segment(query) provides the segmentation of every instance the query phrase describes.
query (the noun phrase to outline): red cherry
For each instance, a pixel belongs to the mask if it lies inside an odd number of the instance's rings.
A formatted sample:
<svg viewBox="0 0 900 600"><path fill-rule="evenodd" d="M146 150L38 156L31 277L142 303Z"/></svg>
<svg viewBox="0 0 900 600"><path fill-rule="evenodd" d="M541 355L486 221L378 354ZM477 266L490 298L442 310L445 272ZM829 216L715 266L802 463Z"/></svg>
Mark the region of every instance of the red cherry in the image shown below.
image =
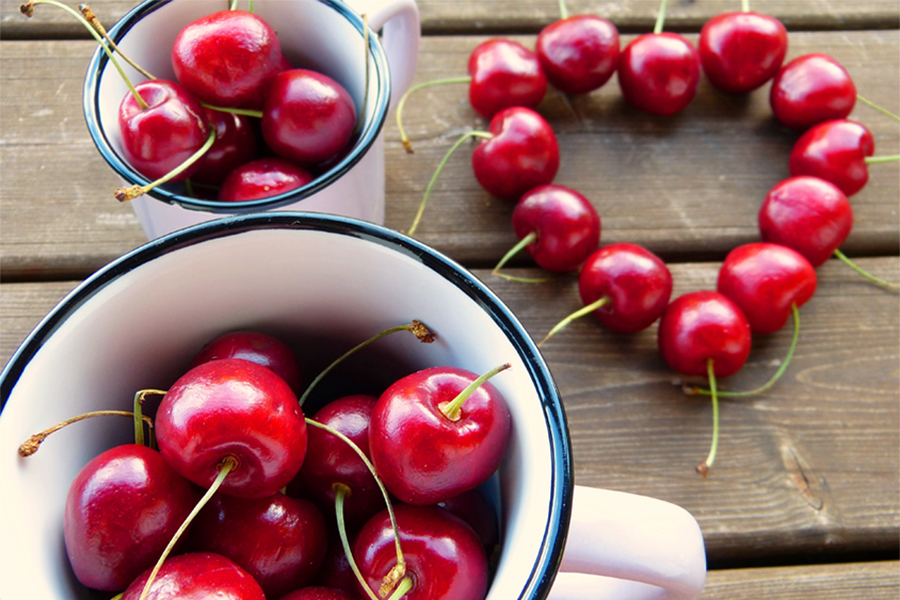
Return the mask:
<svg viewBox="0 0 900 600"><path fill-rule="evenodd" d="M219 475L223 461L229 457L238 463L222 482L220 490L226 494L248 498L258 498L273 494L284 487L298 473L306 451L306 425L302 411L296 397L286 382L266 367L242 359L228 358L207 362L193 368L175 382L163 398L157 413L155 425L160 452L170 465L185 478L207 489Z"/></svg>
<svg viewBox="0 0 900 600"><path fill-rule="evenodd" d="M475 177L486 191L498 198L512 202L518 201L524 193L538 186L552 183L559 167L559 147L556 137L547 121L536 112L525 107L513 107L502 110L492 118L489 127L491 138L482 140L472 153L472 165Z"/></svg>
<svg viewBox="0 0 900 600"><path fill-rule="evenodd" d="M830 56L818 52L798 57L784 65L774 79L770 92L770 104L776 119L786 126L795 129L804 130L818 123L833 119L842 119L849 115L855 104L857 93L855 85L846 69Z"/></svg>
<svg viewBox="0 0 900 600"><path fill-rule="evenodd" d="M145 108L140 106L132 93L126 94L119 108L118 121L124 158L136 170L149 179L154 181L166 175L184 162L202 147L210 136L210 127L204 108L185 88L173 82L162 80L149 80L136 85L135 89L149 107ZM195 172L200 164L199 160L170 181L183 180Z"/></svg>
<svg viewBox="0 0 900 600"><path fill-rule="evenodd" d="M351 138L356 125L356 108L350 95L338 82L323 74L303 69L294 69L279 73L269 88L262 119L262 133L266 142L273 151L284 158L303 164L313 164L327 160L342 150Z"/></svg>
<svg viewBox="0 0 900 600"><path fill-rule="evenodd" d="M408 575L412 582L412 588L403 596L404 600L481 600L486 596L488 580L488 564L480 541L472 529L456 516L436 506L397 505L394 509L399 532L399 536ZM366 524L358 535L353 545L353 555L370 588L377 591L385 577L397 563L397 558L392 527L387 511L382 511Z"/></svg>
<svg viewBox="0 0 900 600"><path fill-rule="evenodd" d="M164 562L153 582L145 600L171 600L177 598L183 600L198 600L212 598L219 600L266 600L263 591L253 577L230 560L220 555L209 553L191 553L171 557ZM139 600L150 573L148 570L134 581L125 591L121 600Z"/></svg>
<svg viewBox="0 0 900 600"><path fill-rule="evenodd" d="M471 53L468 63L468 73L471 77L469 92L470 103L474 110L485 118L489 119L502 110L516 106L534 108L541 102L546 91L547 80L536 54L517 42L505 39L495 38L479 44Z"/></svg>
<svg viewBox="0 0 900 600"><path fill-rule="evenodd" d="M689 376L707 375L707 361L712 360L715 377L724 377L734 374L745 364L751 350L751 329L746 317L737 305L721 293L710 291L697 291L684 294L673 301L664 312L661 318L658 331L659 348L666 363L677 372Z"/></svg>
<svg viewBox="0 0 900 600"><path fill-rule="evenodd" d="M265 157L248 162L235 169L227 176L220 189L217 198L220 202L239 202L267 198L302 187L314 179L313 175L305 169L287 160L276 157Z"/></svg>
<svg viewBox="0 0 900 600"><path fill-rule="evenodd" d="M172 48L172 64L178 81L202 101L216 106L233 107L241 106L257 96L261 88L269 83L279 71L282 59L281 47L277 35L270 25L257 15L241 10L224 10L207 15L185 26L178 34Z"/></svg>
<svg viewBox="0 0 900 600"><path fill-rule="evenodd" d="M249 573L260 585L268 598L277 598L312 581L323 561L327 545L327 530L325 520L321 512L312 502L288 497L281 493L262 498L250 499L236 498L225 495L215 495L196 517L191 526L190 543L193 551L211 552L227 557Z"/></svg>
<svg viewBox="0 0 900 600"><path fill-rule="evenodd" d="M805 132L794 145L789 160L790 173L795 176L806 175L818 177L836 185L847 196L853 195L865 186L869 178L868 167L865 158L874 154L874 138L868 128L858 122L842 119L836 119L817 124Z"/></svg>
<svg viewBox="0 0 900 600"><path fill-rule="evenodd" d="M717 15L705 23L701 30L698 47L703 70L713 86L722 91L730 93L746 93L758 88L775 76L783 63L788 47L787 30L781 22L773 17L753 12L731 12Z"/></svg>
<svg viewBox="0 0 900 600"><path fill-rule="evenodd" d="M511 432L511 417L506 403L494 386L486 382L473 391L457 411L446 406L479 377L475 374L455 367L432 367L409 375L392 384L380 397L371 417L369 444L373 462L387 489L404 503L421 505L438 503L480 485L496 471L508 444Z"/></svg>
<svg viewBox="0 0 900 600"><path fill-rule="evenodd" d="M241 330L226 333L215 338L203 346L191 363L191 368L212 360L227 358L237 358L247 360L265 366L281 377L296 392L300 389L301 379L301 367L295 354L284 342L270 335L248 330Z"/></svg>
<svg viewBox="0 0 900 600"><path fill-rule="evenodd" d="M792 305L803 306L813 295L817 286L817 276L814 268L807 259L797 252L785 246L769 243L752 243L740 246L731 251L723 262L718 275L717 291L729 298L740 308L746 317L754 334L765 334L777 332L785 325L792 312Z"/></svg>
<svg viewBox="0 0 900 600"><path fill-rule="evenodd" d="M853 215L851 205L841 190L825 180L808 176L798 176L781 181L769 191L759 211L759 227L763 240L789 247L799 252L815 267L820 265L833 255L849 234L853 224Z"/></svg>
<svg viewBox="0 0 900 600"><path fill-rule="evenodd" d="M141 445L130 444L115 447L102 453L87 463L79 472L70 486L66 500L64 518L64 538L69 561L78 580L89 588L115 592L124 589L142 572L152 567L175 533L192 509L195 501L190 485L169 466L158 452Z"/></svg>
<svg viewBox="0 0 900 600"><path fill-rule="evenodd" d="M319 586L313 586L300 589L292 592L280 599L283 600L356 600L355 598L344 591L336 588Z"/></svg>
<svg viewBox="0 0 900 600"><path fill-rule="evenodd" d="M547 26L539 33L536 43L536 52L548 80L552 84L561 91L568 94L583 94L599 88L608 81L616 69L620 51L618 30L610 21L594 15L578 15L559 20Z"/></svg>
<svg viewBox="0 0 900 600"><path fill-rule="evenodd" d="M247 116L205 108L205 113L211 125L216 130L216 140L200 161L200 165L191 178L195 181L215 185L221 184L232 170L256 158L256 135Z"/></svg>
<svg viewBox="0 0 900 600"><path fill-rule="evenodd" d="M663 32L641 35L627 45L620 56L618 66L618 77L623 96L628 103L641 110L660 115L672 115L686 108L695 95L700 80L700 60L698 51L688 40L679 34Z"/></svg>

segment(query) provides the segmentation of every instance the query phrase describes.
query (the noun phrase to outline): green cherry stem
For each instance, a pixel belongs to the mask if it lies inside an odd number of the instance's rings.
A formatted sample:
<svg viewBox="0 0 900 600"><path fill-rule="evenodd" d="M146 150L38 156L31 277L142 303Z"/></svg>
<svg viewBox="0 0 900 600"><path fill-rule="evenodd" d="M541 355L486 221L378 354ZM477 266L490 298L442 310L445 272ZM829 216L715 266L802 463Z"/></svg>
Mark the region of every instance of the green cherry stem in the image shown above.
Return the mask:
<svg viewBox="0 0 900 600"><path fill-rule="evenodd" d="M456 83L470 83L471 77L467 76L465 77L460 77L440 79L418 84L410 88L401 98L398 103L395 116L397 125L400 135L400 140L407 153L413 154L412 144L408 138L402 124L402 114L406 101L411 94L422 89L436 85Z"/></svg>
<svg viewBox="0 0 900 600"><path fill-rule="evenodd" d="M835 249L834 254L835 256L865 278L875 284L891 290L896 290L900 289L899 285L879 278L866 271L857 265L838 249Z"/></svg>
<svg viewBox="0 0 900 600"><path fill-rule="evenodd" d="M423 197L416 215L407 233L411 237L415 232L421 220L426 205L436 181L452 154L468 139L474 137L478 137L486 139L490 139L494 136L488 132L480 131L470 131L460 137L447 152L440 162L425 190Z"/></svg>
<svg viewBox="0 0 900 600"><path fill-rule="evenodd" d="M135 419L135 413L131 411L109 410L100 410L84 413L79 415L65 420L47 429L33 435L27 440L19 446L18 451L19 456L26 457L33 455L48 436L74 423L90 418L105 416L114 416L125 417L131 419ZM148 417L142 415L141 420L152 428L152 420Z"/></svg>
<svg viewBox="0 0 900 600"><path fill-rule="evenodd" d="M742 12L750 12L749 1L750 0L742 0Z"/></svg>
<svg viewBox="0 0 900 600"><path fill-rule="evenodd" d="M709 380L713 411L713 433L710 450L707 458L696 467L697 472L705 478L708 476L709 470L712 466L716 457L719 435L719 406L713 360L708 358L707 363L707 372Z"/></svg>
<svg viewBox="0 0 900 600"><path fill-rule="evenodd" d="M663 29L664 22L666 17L667 0L662 0L653 31L654 34L658 34L662 33Z"/></svg>
<svg viewBox="0 0 900 600"><path fill-rule="evenodd" d="M894 119L895 120L900 121L900 116L897 115L870 101L857 93L857 100L870 107Z"/></svg>
<svg viewBox="0 0 900 600"><path fill-rule="evenodd" d="M566 0L559 0L559 9L561 21L567 19L569 16Z"/></svg>
<svg viewBox="0 0 900 600"><path fill-rule="evenodd" d="M574 320L591 313L612 301L610 296L605 295L596 301L572 313L555 325L537 345L540 348L548 339L561 330Z"/></svg>
<svg viewBox="0 0 900 600"><path fill-rule="evenodd" d="M370 588L359 568L356 562L351 549L347 532L344 511L344 498L352 492L347 485L340 483L334 484L335 496L335 506L336 520L340 542L341 542L348 565L363 589L370 600L381 600Z"/></svg>
<svg viewBox="0 0 900 600"><path fill-rule="evenodd" d="M212 110L240 115L261 119L263 116L263 112L258 110L237 108L238 107L220 107L201 102L202 106L211 110Z"/></svg>
<svg viewBox="0 0 900 600"><path fill-rule="evenodd" d="M900 160L900 155L888 155L886 156L873 156L865 157L864 162L867 164L877 164L893 162Z"/></svg>
<svg viewBox="0 0 900 600"><path fill-rule="evenodd" d="M150 395L160 395L164 396L167 392L162 390L148 389L139 391L135 394L133 402L133 410L135 429L135 443L139 445L145 445L151 448L154 448L152 422L148 429L149 433L149 438L145 444L143 428L144 419L142 411L142 405L145 398Z"/></svg>
<svg viewBox="0 0 900 600"><path fill-rule="evenodd" d="M409 577L404 577L400 582L397 587L391 595L387 600L401 600L406 593L412 589L413 585L412 579Z"/></svg>
<svg viewBox="0 0 900 600"><path fill-rule="evenodd" d="M511 281L527 283L539 283L549 281L555 278L552 277L536 278L528 278L512 276L500 272L501 268L515 255L530 244L538 240L538 235L536 231L533 231L524 237L504 255L492 271L492 275Z"/></svg>
<svg viewBox="0 0 900 600"><path fill-rule="evenodd" d="M452 400L448 402L443 402L438 405L438 408L442 414L452 421L458 421L461 417L461 410L464 403L477 389L494 376L503 371L511 368L511 363L505 363L494 368L480 376L471 383Z"/></svg>

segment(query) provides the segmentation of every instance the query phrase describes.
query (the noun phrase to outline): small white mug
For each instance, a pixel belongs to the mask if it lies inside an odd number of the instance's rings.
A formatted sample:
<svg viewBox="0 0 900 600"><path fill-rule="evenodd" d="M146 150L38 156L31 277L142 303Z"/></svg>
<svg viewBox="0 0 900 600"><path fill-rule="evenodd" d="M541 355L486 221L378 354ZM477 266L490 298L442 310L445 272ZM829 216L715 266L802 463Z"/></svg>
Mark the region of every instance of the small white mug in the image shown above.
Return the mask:
<svg viewBox="0 0 900 600"><path fill-rule="evenodd" d="M274 210L298 210L330 213L353 217L380 224L384 221L385 172L382 128L388 115L411 83L417 65L420 25L416 0L261 0L254 0L254 12L271 24L278 34L284 55L295 65L319 71L341 83L353 98L363 126L351 151L306 186L269 198L233 203L190 197L183 184L168 184L130 201L147 237L152 240L166 233L225 215ZM179 29L196 19L221 9L223 0L144 0L108 31L124 54L158 78L175 80L169 52ZM100 154L127 185L145 185L151 182L124 161L116 119L119 105L129 89L99 47L89 65L84 85L83 106L88 130ZM364 13L370 29L383 33L369 36L368 87L366 81ZM144 78L121 59L118 60L136 84Z"/></svg>

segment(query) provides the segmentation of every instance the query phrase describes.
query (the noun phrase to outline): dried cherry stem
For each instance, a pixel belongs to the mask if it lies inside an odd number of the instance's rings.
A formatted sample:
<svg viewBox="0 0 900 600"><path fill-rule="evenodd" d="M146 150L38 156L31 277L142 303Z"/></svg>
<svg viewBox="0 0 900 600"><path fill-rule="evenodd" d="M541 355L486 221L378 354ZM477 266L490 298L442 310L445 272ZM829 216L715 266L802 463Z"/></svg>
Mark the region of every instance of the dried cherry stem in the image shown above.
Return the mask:
<svg viewBox="0 0 900 600"><path fill-rule="evenodd" d="M302 407L313 388L334 368L340 363L347 358L358 351L391 334L402 331L408 331L414 335L423 343L432 343L435 338L435 334L428 329L421 321L414 320L410 323L393 327L377 334L346 352L334 361L319 374L309 385L299 399L300 404Z"/></svg>
<svg viewBox="0 0 900 600"><path fill-rule="evenodd" d="M667 0L662 0L654 27L653 32L654 34L658 34L662 33L663 29L664 22L666 17Z"/></svg>
<svg viewBox="0 0 900 600"><path fill-rule="evenodd" d="M566 0L559 0L560 19L563 20L567 19L569 16Z"/></svg>
<svg viewBox="0 0 900 600"><path fill-rule="evenodd" d="M176 531L153 568L139 596L139 600L145 600L154 581L160 569L176 544L199 512L208 502L219 488L227 475L237 467L239 463L237 459L231 456L226 456L219 464L219 470L216 478Z"/></svg>
<svg viewBox="0 0 900 600"><path fill-rule="evenodd" d="M766 383L759 387L752 390L742 391L718 391L718 397L745 397L757 395L763 393L772 387L782 376L787 369L791 361L796 348L799 336L800 324L799 312L796 304L792 304L791 308L794 325L792 339L788 350L784 359L778 369ZM683 391L689 395L711 395L712 391L694 386L684 386Z"/></svg>
<svg viewBox="0 0 900 600"><path fill-rule="evenodd" d="M166 183L183 172L196 162L203 157L216 140L216 131L215 127L210 127L210 132L206 141L194 154L189 157L182 163L164 176L149 184L145 185L136 185L118 189L115 193L116 199L121 202L129 201L141 196L162 184Z"/></svg>
<svg viewBox="0 0 900 600"><path fill-rule="evenodd" d="M870 101L857 93L857 100L870 107L894 119L895 120L900 121L900 116L897 115Z"/></svg>
<svg viewBox="0 0 900 600"><path fill-rule="evenodd" d="M134 96L139 106L143 109L149 108L147 104L139 94L112 53L102 37L95 29L84 17L81 13L61 3L54 0L30 0L20 6L20 12L27 17L32 17L36 4L49 4L65 10L74 16L91 34L95 38Z"/></svg>
<svg viewBox="0 0 900 600"><path fill-rule="evenodd" d="M709 453L707 457L704 461L697 465L696 469L699 474L705 478L708 476L709 470L712 466L716 457L719 435L719 405L713 361L712 359L707 359L707 372L709 381L713 410L713 432L711 445Z"/></svg>
<svg viewBox="0 0 900 600"><path fill-rule="evenodd" d="M105 416L115 416L126 417L132 419L136 419L135 413L130 411L110 410L100 410L85 413L65 420L45 430L30 436L18 449L19 456L26 457L33 455L48 436L74 423L90 418ZM152 420L148 417L140 416L139 419L151 428L153 427ZM136 425L135 429L136 433L141 428Z"/></svg>
<svg viewBox="0 0 900 600"><path fill-rule="evenodd" d="M84 4L80 4L79 9L84 17L104 39L112 50L116 52L119 56L146 78L152 80L156 78L122 52L115 42L109 36L107 31L88 5Z"/></svg>
<svg viewBox="0 0 900 600"><path fill-rule="evenodd" d="M439 411L446 417L452 421L458 421L461 416L461 410L464 403L477 389L494 376L501 372L511 368L511 363L505 363L494 368L480 376L471 383L463 390L451 401L438 404Z"/></svg>
<svg viewBox="0 0 900 600"><path fill-rule="evenodd" d="M422 217L427 202L436 181L452 154L468 139L472 137L478 137L486 139L491 139L493 134L478 130L465 133L459 138L447 152L439 164L428 185L425 190L423 198L413 222L407 233L411 236L414 234Z"/></svg>
<svg viewBox="0 0 900 600"><path fill-rule="evenodd" d="M835 256L865 278L875 284L890 290L896 290L900 289L900 285L879 278L866 271L857 265L838 249L835 249L834 254Z"/></svg>
<svg viewBox="0 0 900 600"><path fill-rule="evenodd" d="M581 317L591 313L611 302L612 297L605 295L596 301L572 313L555 325L537 345L539 348L551 337L573 321Z"/></svg>
<svg viewBox="0 0 900 600"><path fill-rule="evenodd" d="M501 268L515 255L530 244L537 241L538 235L536 231L533 231L524 237L502 257L492 272L492 275L500 277L507 280L528 283L539 283L549 281L554 277L530 278L518 277L500 273Z"/></svg>
<svg viewBox="0 0 900 600"><path fill-rule="evenodd" d="M469 75L464 77L448 78L421 83L408 89L406 93L402 96L397 105L395 117L400 136L400 140L407 153L413 154L412 144L408 138L402 124L402 114L406 101L410 95L419 90L436 85L456 83L468 83L472 81Z"/></svg>

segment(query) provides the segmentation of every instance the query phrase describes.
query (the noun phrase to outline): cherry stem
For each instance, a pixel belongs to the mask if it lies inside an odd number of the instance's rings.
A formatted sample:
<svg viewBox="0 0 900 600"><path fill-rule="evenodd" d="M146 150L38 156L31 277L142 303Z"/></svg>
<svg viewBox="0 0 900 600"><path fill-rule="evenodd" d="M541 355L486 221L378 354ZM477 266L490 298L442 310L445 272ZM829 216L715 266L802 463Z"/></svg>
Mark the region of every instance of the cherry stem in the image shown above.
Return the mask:
<svg viewBox="0 0 900 600"><path fill-rule="evenodd" d="M857 93L857 100L878 111L894 119L895 120L900 121L900 116L893 113L870 101Z"/></svg>
<svg viewBox="0 0 900 600"><path fill-rule="evenodd" d="M153 582L163 563L195 517L208 502L219 488L227 475L237 467L239 463L237 459L232 456L225 456L218 465L218 474L208 489L191 511L177 530L162 553L150 574L138 600L145 600Z"/></svg>
<svg viewBox="0 0 900 600"><path fill-rule="evenodd" d="M559 7L561 21L567 19L569 16L566 0L559 0Z"/></svg>
<svg viewBox="0 0 900 600"><path fill-rule="evenodd" d="M524 237L503 256L492 272L491 274L510 281L514 281L526 283L539 283L549 281L554 277L532 278L519 277L501 273L500 269L515 255L530 244L534 242L538 239L537 231L533 231Z"/></svg>
<svg viewBox="0 0 900 600"><path fill-rule="evenodd" d="M471 383L463 390L450 402L443 402L438 405L438 408L443 415L452 421L458 421L461 417L461 409L465 401L480 387L495 375L512 367L510 363L505 363L494 368L480 376Z"/></svg>
<svg viewBox="0 0 900 600"><path fill-rule="evenodd" d="M655 24L653 32L654 34L658 34L662 32L666 14L667 0L662 0Z"/></svg>
<svg viewBox="0 0 900 600"><path fill-rule="evenodd" d="M794 325L792 339L788 350L784 359L778 369L766 383L756 389L744 391L718 391L718 397L745 397L757 395L763 393L772 387L782 376L787 369L791 361L796 348L799 336L800 324L799 312L795 303L791 307ZM683 388L685 393L691 395L695 394L706 395L710 395L712 391L692 386Z"/></svg>
<svg viewBox="0 0 900 600"><path fill-rule="evenodd" d="M206 108L217 111L252 117L261 119L263 116L263 112L258 110L237 108L238 107L221 107L207 104L201 101L201 105Z"/></svg>
<svg viewBox="0 0 900 600"><path fill-rule="evenodd" d="M888 155L886 156L871 156L863 158L866 164L877 164L893 162L900 160L900 155Z"/></svg>
<svg viewBox="0 0 900 600"><path fill-rule="evenodd" d="M750 0L742 0L742 12L750 12L749 1Z"/></svg>
<svg viewBox="0 0 900 600"><path fill-rule="evenodd" d="M562 320L550 330L542 340L536 345L540 348L549 338L575 320L581 317L591 313L607 304L611 301L611 296L605 295L596 301L574 312Z"/></svg>
<svg viewBox="0 0 900 600"><path fill-rule="evenodd" d="M354 558L351 550L347 533L344 512L344 497L352 492L347 485L340 483L334 484L335 496L335 509L338 532L341 543L350 568L365 591L367 596L372 600L380 600L370 588L359 568Z"/></svg>
<svg viewBox="0 0 900 600"><path fill-rule="evenodd" d="M105 416L115 416L126 417L130 419L135 419L135 413L130 411L110 410L100 410L85 413L65 420L45 430L33 435L21 445L18 450L18 455L24 458L33 455L48 436L74 423L90 418ZM152 428L153 424L149 417L142 416L140 419Z"/></svg>
<svg viewBox="0 0 900 600"><path fill-rule="evenodd" d="M868 280L882 287L892 290L900 289L899 285L879 278L866 271L857 265L838 249L835 249L834 254L835 256L849 266L859 274Z"/></svg>
<svg viewBox="0 0 900 600"><path fill-rule="evenodd" d="M151 183L143 186L137 185L116 190L115 195L116 199L121 202L129 201L141 196L146 193L176 177L204 156L209 149L214 143L216 139L216 128L211 125L209 134L205 143L192 155L179 165L162 177Z"/></svg>
<svg viewBox="0 0 900 600"><path fill-rule="evenodd" d="M710 450L707 458L696 467L697 472L705 478L713 464L716 456L719 436L719 406L713 360L708 358L707 363L707 372L709 381L713 410L713 435Z"/></svg>
<svg viewBox="0 0 900 600"><path fill-rule="evenodd" d="M104 39L112 50L119 54L119 56L140 73L148 79L153 80L155 77L124 54L114 41L110 38L107 31L88 5L80 3L79 8L85 18Z"/></svg>
<svg viewBox="0 0 900 600"><path fill-rule="evenodd" d="M413 154L412 144L408 138L402 124L402 114L406 101L411 94L419 90L435 85L455 83L470 83L471 77L467 76L465 77L447 78L421 83L410 88L401 98L398 103L396 111L396 121L400 135L400 140L407 153Z"/></svg>
<svg viewBox="0 0 900 600"><path fill-rule="evenodd" d="M149 433L147 443L145 443L143 428L143 421L142 404L145 398L150 395L160 395L164 396L167 392L162 390L149 389L139 391L135 394L133 404L135 431L135 443L139 445L145 445L150 448L154 447L152 423L148 430Z"/></svg>
<svg viewBox="0 0 900 600"><path fill-rule="evenodd" d="M400 600L408 591L412 589L413 585L412 579L409 577L404 577L388 600Z"/></svg>
<svg viewBox="0 0 900 600"><path fill-rule="evenodd" d="M365 54L365 66L364 87L363 100L359 118L354 129L354 135L358 134L362 127L365 117L367 105L368 95L370 84L369 50L370 38L367 14L363 13L361 16L363 23Z"/></svg>
<svg viewBox="0 0 900 600"><path fill-rule="evenodd" d="M494 136L488 132L480 131L470 131L460 137L447 152L439 164L425 190L422 202L420 204L418 211L410 228L407 233L411 236L414 234L423 215L426 204L436 181L452 154L461 146L463 142L472 137L480 137L486 139L490 139Z"/></svg>
<svg viewBox="0 0 900 600"><path fill-rule="evenodd" d="M147 104L140 96L137 91L112 53L102 37L91 24L85 19L83 14L69 7L54 0L31 0L20 6L20 12L31 18L36 4L49 4L65 10L74 16L91 34L96 40L116 69L142 109L148 108Z"/></svg>
<svg viewBox="0 0 900 600"><path fill-rule="evenodd" d="M421 321L414 320L410 323L393 327L383 331L363 342L346 352L327 367L313 380L298 400L302 407L313 388L334 368L340 363L351 355L377 341L391 334L402 331L408 331L414 335L423 343L432 343L435 338L435 334L428 329Z"/></svg>

